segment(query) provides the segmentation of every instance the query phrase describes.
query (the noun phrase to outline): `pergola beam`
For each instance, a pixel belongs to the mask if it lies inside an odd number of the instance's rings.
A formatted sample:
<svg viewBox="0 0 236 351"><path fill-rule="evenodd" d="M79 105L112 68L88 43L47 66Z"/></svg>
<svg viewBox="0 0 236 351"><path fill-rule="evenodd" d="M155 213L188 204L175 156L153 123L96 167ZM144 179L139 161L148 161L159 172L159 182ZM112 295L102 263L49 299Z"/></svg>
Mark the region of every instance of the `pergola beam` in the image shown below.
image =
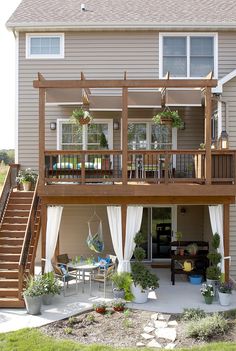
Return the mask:
<svg viewBox="0 0 236 351"><path fill-rule="evenodd" d="M207 87L212 88L217 86L217 80L213 79L192 79L188 80L178 79L174 79L140 80L130 80L125 79L117 80L58 80L48 80L34 80L33 83L34 88L72 88L81 88L85 89L94 88L205 88Z"/></svg>

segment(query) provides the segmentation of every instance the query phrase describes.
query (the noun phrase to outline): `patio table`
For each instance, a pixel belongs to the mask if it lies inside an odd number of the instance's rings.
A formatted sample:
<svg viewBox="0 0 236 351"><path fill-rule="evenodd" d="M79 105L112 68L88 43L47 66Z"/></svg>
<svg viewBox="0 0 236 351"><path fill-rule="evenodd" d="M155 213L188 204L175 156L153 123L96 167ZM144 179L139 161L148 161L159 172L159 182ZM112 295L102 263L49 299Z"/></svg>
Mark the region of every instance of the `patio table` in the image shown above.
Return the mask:
<svg viewBox="0 0 236 351"><path fill-rule="evenodd" d="M85 275L86 272L91 274L94 270L97 270L100 265L98 262L90 264L79 262L81 263L73 263L71 262L67 264L68 269L69 268L72 268L76 270L76 274L79 278L79 280L82 273L82 279L83 283L82 292L84 293Z"/></svg>

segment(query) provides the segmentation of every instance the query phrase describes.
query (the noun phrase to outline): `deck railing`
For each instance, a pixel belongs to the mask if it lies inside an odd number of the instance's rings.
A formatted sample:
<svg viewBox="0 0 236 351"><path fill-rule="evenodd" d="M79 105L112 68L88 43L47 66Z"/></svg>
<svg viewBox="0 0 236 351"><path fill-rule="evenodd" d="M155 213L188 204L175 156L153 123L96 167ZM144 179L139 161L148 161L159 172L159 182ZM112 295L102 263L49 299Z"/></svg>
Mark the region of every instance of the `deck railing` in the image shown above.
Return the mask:
<svg viewBox="0 0 236 351"><path fill-rule="evenodd" d="M45 184L49 185L54 184L63 184L67 183L76 184L123 184L126 177L122 168L122 150L83 150L77 151L65 150L45 151ZM129 150L127 156L127 175L128 183L142 183L146 182L159 184L164 183L193 183L204 184L206 180L206 172L205 165L206 161L205 150ZM236 159L236 151L222 150L212 150L211 182L215 184L220 183L226 183L235 184L236 172L235 173Z"/></svg>

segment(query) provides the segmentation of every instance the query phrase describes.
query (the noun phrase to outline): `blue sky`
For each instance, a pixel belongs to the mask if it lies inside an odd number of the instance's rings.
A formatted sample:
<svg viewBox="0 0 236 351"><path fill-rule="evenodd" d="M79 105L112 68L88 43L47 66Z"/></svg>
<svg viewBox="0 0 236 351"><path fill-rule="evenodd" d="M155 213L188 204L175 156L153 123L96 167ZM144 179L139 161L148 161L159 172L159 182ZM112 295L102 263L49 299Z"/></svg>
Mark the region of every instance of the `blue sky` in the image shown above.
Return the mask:
<svg viewBox="0 0 236 351"><path fill-rule="evenodd" d="M0 90L1 112L0 117L0 149L5 148L15 148L15 40L12 32L10 32L6 29L5 24L7 20L18 5L22 1L18 0L8 0L6 1L0 1L0 41L1 45L0 66L0 75L1 79Z"/></svg>

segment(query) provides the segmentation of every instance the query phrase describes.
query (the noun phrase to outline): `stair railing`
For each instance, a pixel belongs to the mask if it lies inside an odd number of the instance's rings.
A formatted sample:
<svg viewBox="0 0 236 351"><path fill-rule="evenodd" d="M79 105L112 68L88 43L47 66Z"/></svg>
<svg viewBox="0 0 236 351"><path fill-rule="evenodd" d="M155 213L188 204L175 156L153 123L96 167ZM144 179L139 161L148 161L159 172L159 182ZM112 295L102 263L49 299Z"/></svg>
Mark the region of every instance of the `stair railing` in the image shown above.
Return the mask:
<svg viewBox="0 0 236 351"><path fill-rule="evenodd" d="M38 178L37 180L34 193L30 210L28 219L24 238L22 246L21 254L19 259L18 268L19 275L18 288L18 298L22 300L22 295L24 282L24 278L26 274L26 270L29 256L30 252L30 246L35 230L35 224L37 216L37 212L39 200L38 191Z"/></svg>
<svg viewBox="0 0 236 351"><path fill-rule="evenodd" d="M0 197L0 223L1 223L4 216L5 210L6 209L10 194L13 188L16 188L17 186L16 178L19 170L20 165L18 164L10 164L6 175L2 190Z"/></svg>

